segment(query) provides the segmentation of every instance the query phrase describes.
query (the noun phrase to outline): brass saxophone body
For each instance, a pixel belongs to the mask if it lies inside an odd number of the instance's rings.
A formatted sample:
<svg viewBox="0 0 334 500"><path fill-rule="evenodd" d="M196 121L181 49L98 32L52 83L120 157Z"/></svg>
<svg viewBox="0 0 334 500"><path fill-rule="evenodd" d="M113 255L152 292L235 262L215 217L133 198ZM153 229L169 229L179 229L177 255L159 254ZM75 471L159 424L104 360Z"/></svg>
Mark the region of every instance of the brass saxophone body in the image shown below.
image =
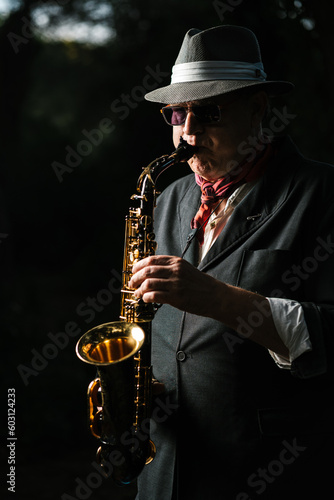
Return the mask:
<svg viewBox="0 0 334 500"><path fill-rule="evenodd" d="M157 307L134 297L134 290L127 286L132 276L132 266L138 261L148 256L155 254L157 245L154 238L153 218L157 195L156 180L162 172L175 163L188 160L195 152L197 148L189 145L180 138L180 143L175 151L170 155L165 155L155 160L143 169L137 183L137 193L130 198L139 206L130 209L125 221L125 233L120 321L100 325L86 332L79 340L76 347L77 356L84 362L94 365L97 369L97 378L90 383L88 390L89 427L93 435L101 440L97 455L98 461L108 475L119 485L127 484L137 478L144 466L152 461L156 452L155 444L150 440L151 391L152 381L151 350L151 325Z"/></svg>

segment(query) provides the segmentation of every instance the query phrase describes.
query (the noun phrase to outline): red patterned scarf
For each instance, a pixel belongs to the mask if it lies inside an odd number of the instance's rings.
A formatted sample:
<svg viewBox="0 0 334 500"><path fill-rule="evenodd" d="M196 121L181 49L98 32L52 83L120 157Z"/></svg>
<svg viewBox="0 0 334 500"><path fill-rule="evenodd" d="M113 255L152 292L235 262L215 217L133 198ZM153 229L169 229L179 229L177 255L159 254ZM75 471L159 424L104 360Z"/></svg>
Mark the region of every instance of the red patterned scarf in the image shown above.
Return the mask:
<svg viewBox="0 0 334 500"><path fill-rule="evenodd" d="M251 161L245 160L239 165L224 177L214 182L207 181L199 175L195 173L196 182L201 188L202 193L201 198L201 205L197 213L191 222L191 229L198 229L196 236L202 246L204 241L204 233L207 221L214 207L221 199L225 199L229 197L235 189L245 183L251 182L262 176L266 169L269 160L273 153L273 148L270 143Z"/></svg>

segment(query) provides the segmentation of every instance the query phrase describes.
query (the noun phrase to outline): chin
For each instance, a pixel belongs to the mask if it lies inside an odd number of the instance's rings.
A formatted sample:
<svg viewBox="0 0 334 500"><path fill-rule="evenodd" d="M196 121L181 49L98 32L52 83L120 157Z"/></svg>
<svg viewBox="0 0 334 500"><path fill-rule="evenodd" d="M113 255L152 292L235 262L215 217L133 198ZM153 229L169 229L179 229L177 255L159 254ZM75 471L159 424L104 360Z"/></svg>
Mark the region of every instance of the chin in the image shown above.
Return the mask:
<svg viewBox="0 0 334 500"><path fill-rule="evenodd" d="M193 172L201 176L207 180L215 180L219 178L220 177L216 170L210 161L205 161L195 156L188 161L189 165Z"/></svg>

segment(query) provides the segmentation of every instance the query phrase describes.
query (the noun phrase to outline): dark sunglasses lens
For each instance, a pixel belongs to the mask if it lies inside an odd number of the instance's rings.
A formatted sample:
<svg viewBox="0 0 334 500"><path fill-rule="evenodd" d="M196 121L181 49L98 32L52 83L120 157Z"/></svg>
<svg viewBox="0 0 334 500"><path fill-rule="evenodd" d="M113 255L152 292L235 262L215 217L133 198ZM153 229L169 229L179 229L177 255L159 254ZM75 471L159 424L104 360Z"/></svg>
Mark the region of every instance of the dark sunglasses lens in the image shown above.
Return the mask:
<svg viewBox="0 0 334 500"><path fill-rule="evenodd" d="M194 106L192 109L193 112L198 119L199 120L203 122L208 123L216 121L219 121L220 117L220 111L218 106L216 105L209 105L205 106Z"/></svg>
<svg viewBox="0 0 334 500"><path fill-rule="evenodd" d="M163 108L163 113L166 120L170 125L177 126L183 124L185 121L186 116L186 112L185 108L181 107L167 107Z"/></svg>
<svg viewBox="0 0 334 500"><path fill-rule="evenodd" d="M189 108L194 114L197 119L202 122L205 123L215 122L220 120L220 111L219 106L215 105L209 105L205 106L194 106ZM178 106L170 106L162 108L163 114L167 123L173 126L177 126L181 125L185 123L188 109L184 107Z"/></svg>

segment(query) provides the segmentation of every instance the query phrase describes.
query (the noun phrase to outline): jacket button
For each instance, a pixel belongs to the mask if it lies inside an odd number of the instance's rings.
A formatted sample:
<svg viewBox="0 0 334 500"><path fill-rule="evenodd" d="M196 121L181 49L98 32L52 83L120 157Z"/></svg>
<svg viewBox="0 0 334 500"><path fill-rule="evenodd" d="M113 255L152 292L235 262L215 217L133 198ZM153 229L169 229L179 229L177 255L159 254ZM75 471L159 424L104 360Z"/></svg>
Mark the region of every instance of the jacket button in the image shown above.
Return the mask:
<svg viewBox="0 0 334 500"><path fill-rule="evenodd" d="M178 351L176 355L177 360L180 361L184 361L186 358L186 353L183 351Z"/></svg>

